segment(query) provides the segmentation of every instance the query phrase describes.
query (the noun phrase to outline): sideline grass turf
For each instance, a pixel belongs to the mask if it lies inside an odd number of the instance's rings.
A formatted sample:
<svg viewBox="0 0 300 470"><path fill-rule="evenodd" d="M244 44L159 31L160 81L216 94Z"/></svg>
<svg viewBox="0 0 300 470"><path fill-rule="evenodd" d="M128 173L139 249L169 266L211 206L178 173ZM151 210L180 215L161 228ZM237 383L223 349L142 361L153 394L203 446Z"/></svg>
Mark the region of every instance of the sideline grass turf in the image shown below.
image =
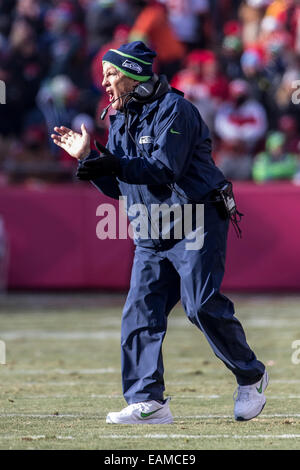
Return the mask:
<svg viewBox="0 0 300 470"><path fill-rule="evenodd" d="M201 332L188 322L180 305L170 314L168 331L164 345L166 396L172 396L170 406L176 422L172 425L150 426L107 425L105 421L106 413L126 406L121 394L119 337L123 295L72 294L42 295L9 294L0 298L0 339L6 342L6 365L0 365L0 449L137 449L170 450L223 449L300 449L300 364L292 363L292 354L300 360L300 352L292 348L293 341L300 340L299 296L230 296L235 303L237 317L242 321L249 343L258 357L267 365L270 376L270 383L266 393L267 403L261 415L250 422L235 422L233 418L233 395L236 385L233 375L214 355Z"/></svg>

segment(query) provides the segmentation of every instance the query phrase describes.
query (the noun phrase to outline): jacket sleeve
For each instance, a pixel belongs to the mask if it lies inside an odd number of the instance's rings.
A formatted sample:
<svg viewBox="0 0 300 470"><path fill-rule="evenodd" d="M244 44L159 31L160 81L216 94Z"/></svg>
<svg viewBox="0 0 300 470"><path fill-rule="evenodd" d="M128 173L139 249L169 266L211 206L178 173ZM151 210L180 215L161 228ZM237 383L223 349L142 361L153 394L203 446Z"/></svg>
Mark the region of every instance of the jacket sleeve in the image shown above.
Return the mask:
<svg viewBox="0 0 300 470"><path fill-rule="evenodd" d="M115 177L111 176L104 176L93 180L91 180L91 183L101 192L107 196L108 196L114 199L118 199L121 195L120 189L117 181ZM94 150L92 150L90 154L86 157L84 161L95 158L99 156L98 152Z"/></svg>
<svg viewBox="0 0 300 470"><path fill-rule="evenodd" d="M199 137L205 139L209 136L205 135L208 131L202 120L197 110L186 100L180 99L162 111L158 111L155 124L155 139L151 156L144 153L140 156L132 158L125 156L120 159L121 169L121 173L117 178L130 184L147 184L158 185L177 182L188 168L194 151L195 146L199 141Z"/></svg>

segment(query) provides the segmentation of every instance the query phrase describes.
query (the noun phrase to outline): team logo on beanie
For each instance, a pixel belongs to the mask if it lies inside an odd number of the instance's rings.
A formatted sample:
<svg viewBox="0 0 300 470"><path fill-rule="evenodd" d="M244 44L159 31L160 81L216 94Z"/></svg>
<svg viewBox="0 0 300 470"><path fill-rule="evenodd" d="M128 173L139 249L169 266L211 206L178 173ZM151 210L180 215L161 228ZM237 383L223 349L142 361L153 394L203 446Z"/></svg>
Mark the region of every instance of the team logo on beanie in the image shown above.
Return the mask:
<svg viewBox="0 0 300 470"><path fill-rule="evenodd" d="M124 67L133 70L138 73L141 73L143 71L142 67L138 64L127 59L122 63L122 67Z"/></svg>

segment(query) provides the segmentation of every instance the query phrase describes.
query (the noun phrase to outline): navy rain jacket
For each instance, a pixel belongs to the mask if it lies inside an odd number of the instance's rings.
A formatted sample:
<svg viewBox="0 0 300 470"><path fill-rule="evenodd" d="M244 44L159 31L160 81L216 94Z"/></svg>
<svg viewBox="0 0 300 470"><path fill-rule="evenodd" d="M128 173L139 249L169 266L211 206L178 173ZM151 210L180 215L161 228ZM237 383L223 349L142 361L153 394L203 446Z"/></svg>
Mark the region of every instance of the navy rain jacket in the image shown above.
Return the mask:
<svg viewBox="0 0 300 470"><path fill-rule="evenodd" d="M151 214L151 204L167 204L171 206L175 204L201 203L215 189L223 185L226 180L224 176L214 163L211 154L211 140L208 128L202 119L196 107L171 89L152 103L144 104L132 101L127 104L127 114L119 111L110 118L111 123L107 147L112 153L120 158L122 173L118 178L112 177L102 177L93 181L97 188L106 195L117 199L121 196L127 196L127 207L136 204L143 204ZM137 244L150 245L144 240L135 240ZM96 157L96 153L91 152L90 158ZM129 220L133 220L129 213Z"/></svg>

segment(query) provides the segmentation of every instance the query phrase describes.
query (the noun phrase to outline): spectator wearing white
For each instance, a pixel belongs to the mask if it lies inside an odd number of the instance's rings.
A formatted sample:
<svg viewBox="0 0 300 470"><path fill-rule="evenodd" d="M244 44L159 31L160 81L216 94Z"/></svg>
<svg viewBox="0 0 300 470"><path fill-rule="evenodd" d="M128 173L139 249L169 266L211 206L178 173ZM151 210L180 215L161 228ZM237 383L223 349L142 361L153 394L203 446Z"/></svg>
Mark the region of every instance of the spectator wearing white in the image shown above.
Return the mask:
<svg viewBox="0 0 300 470"><path fill-rule="evenodd" d="M195 48L199 43L199 29L203 31L203 22L205 15L209 14L209 0L178 0L174 2L174 0L160 0L160 2L165 4L167 8L169 20L173 29L180 41Z"/></svg>

